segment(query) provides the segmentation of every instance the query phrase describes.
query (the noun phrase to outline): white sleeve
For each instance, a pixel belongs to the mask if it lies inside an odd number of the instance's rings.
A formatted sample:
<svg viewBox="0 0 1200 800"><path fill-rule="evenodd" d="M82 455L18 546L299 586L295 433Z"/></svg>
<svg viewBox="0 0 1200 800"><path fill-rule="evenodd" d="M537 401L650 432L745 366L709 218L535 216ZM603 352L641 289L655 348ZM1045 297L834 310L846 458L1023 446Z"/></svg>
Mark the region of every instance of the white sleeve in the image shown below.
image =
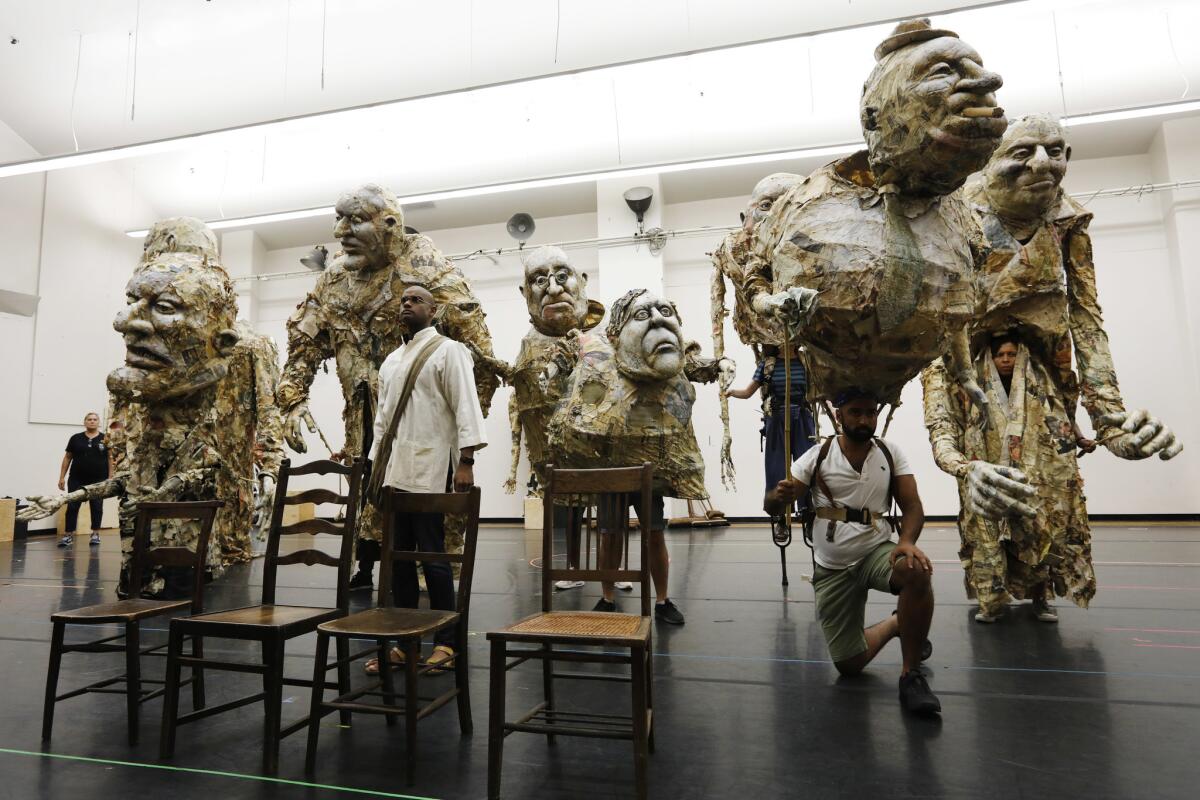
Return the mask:
<svg viewBox="0 0 1200 800"><path fill-rule="evenodd" d="M818 442L808 449L795 464L792 471L793 477L808 486L812 485L814 467L824 442Z"/></svg>
<svg viewBox="0 0 1200 800"><path fill-rule="evenodd" d="M907 458L901 448L893 442L884 440L884 442L892 456L894 464L894 474L897 476L914 474Z"/></svg>
<svg viewBox="0 0 1200 800"><path fill-rule="evenodd" d="M479 449L486 446L487 441L484 421L475 384L473 359L468 349L460 343L451 341L443 345L446 360L441 374L443 394L455 418L458 448L473 447Z"/></svg>

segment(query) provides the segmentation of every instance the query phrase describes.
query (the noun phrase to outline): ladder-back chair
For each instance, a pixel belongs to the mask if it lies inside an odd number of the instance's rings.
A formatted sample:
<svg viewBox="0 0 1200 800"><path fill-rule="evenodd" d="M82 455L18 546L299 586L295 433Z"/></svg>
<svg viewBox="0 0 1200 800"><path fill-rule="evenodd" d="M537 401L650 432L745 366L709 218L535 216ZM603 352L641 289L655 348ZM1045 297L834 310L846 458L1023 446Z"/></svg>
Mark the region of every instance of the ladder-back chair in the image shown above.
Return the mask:
<svg viewBox="0 0 1200 800"><path fill-rule="evenodd" d="M283 727L281 719L282 689L284 685L309 686L309 680L284 677L284 649L287 640L312 632L322 623L347 615L349 606L349 572L365 462L360 459L348 466L326 459L292 468L288 459L281 464L264 562L262 601L259 605L171 620L160 753L163 759L173 756L177 726L262 700L264 704L263 770L270 775L277 771L280 740L307 725L307 718ZM262 674L264 691L184 715L178 715L178 679L183 666ZM276 603L277 567L294 564L321 565L337 569L335 605L331 607L284 605ZM262 663L229 662L182 654L182 640L189 635L261 642ZM284 506L304 503L333 503L345 506L344 522L338 523L324 517L283 525ZM280 555L281 536L328 533L340 537L339 554L336 558L312 547ZM310 489L288 497L289 478L306 475L339 475L347 479L346 495L322 488ZM329 684L344 692L349 691L349 670L339 662L337 683Z"/></svg>
<svg viewBox="0 0 1200 800"><path fill-rule="evenodd" d="M144 690L142 684L158 684L164 681L141 677L140 655L162 655L164 644L140 649L140 622L144 620L186 610L194 614L202 612L206 562L210 536L216 511L224 504L219 501L145 502L138 505L129 574L131 590L139 592L147 571L157 567L191 567L194 572L191 599L161 600L138 597L57 612L51 615L53 628L43 710L42 742L48 742L51 737L56 703L86 693L126 694L128 741L132 746L138 742L140 704L163 694L164 689ZM69 652L125 652L126 668L124 675L104 679L60 695L56 694L62 655ZM152 546L150 525L157 520L197 520L200 528L195 551L179 546ZM124 632L82 644L64 644L66 625L110 625L122 626ZM203 672L196 668L189 682L193 688L193 709L204 707ZM200 639L192 639L193 656L203 655ZM124 688L108 688L117 683L124 683Z"/></svg>
<svg viewBox="0 0 1200 800"><path fill-rule="evenodd" d="M648 538L653 478L653 467L648 463L640 467L580 470L559 470L547 466L548 479L543 501L542 612L486 635L490 643L489 799L500 797L503 739L512 732L541 733L553 745L556 734L633 740L636 796L645 799L648 752L653 752L651 590L648 568ZM640 586L640 614L599 612L553 611L555 580L630 581ZM631 715L566 711L556 708L554 685L556 678L618 681L631 683ZM506 672L532 658L542 662L544 700L512 722L505 720ZM585 537L578 566L555 567L553 510L557 502L583 508L582 530ZM554 670L554 661L564 662L630 665L629 674L565 673ZM637 537L639 556L636 567L630 566L630 506L635 504L643 533ZM596 532L595 562L593 566L593 528ZM603 647L602 651L583 651L588 646Z"/></svg>

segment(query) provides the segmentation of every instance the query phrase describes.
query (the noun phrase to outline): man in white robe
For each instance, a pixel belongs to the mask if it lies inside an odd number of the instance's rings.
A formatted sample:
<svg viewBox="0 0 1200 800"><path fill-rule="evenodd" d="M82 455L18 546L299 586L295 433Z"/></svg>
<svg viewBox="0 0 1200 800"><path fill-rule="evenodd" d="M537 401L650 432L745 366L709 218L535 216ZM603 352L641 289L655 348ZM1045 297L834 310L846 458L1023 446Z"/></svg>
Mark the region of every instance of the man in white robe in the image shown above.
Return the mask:
<svg viewBox="0 0 1200 800"><path fill-rule="evenodd" d="M487 445L483 415L476 390L471 352L463 345L438 334L432 325L437 308L432 295L427 288L415 284L403 290L400 317L413 336L385 359L379 371L379 398L370 457L375 470L383 470L382 485L408 492L437 493L446 491L451 468L454 491L469 491L474 484L474 451ZM444 553L444 527L441 513L397 514L392 523L395 548ZM455 598L451 568L448 563L422 563L432 609L455 611ZM397 563L393 575L393 593L397 607L418 607L418 582L414 563ZM446 628L435 636L435 650L426 663L447 666L454 656L454 631ZM415 364L418 369L413 387L397 421L389 453L385 442L406 382ZM402 654L394 649L389 659L401 664ZM379 666L373 660L367 664L367 672L376 672Z"/></svg>

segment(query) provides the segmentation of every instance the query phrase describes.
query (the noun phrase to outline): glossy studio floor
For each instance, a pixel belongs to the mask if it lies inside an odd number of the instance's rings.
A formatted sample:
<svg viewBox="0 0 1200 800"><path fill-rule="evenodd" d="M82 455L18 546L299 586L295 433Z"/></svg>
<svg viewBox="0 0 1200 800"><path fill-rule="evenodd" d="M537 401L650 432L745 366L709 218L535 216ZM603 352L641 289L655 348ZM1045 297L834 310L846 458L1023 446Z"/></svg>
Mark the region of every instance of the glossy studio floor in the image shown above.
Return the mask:
<svg viewBox="0 0 1200 800"><path fill-rule="evenodd" d="M650 795L659 798L792 797L1116 798L1193 797L1200 775L1194 740L1200 728L1200 527L1139 524L1097 525L1095 551L1100 590L1090 611L1059 603L1060 624L1039 624L1022 605L992 627L976 624L962 588L953 526L929 526L921 542L934 561L937 604L928 672L945 709L941 722L904 716L896 699L898 643L891 644L864 677L840 680L827 657L814 615L807 549L790 548L791 588L780 588L778 555L763 526L671 531L672 596L688 618L683 628L656 627L655 704L657 751L650 759ZM417 785L406 787L401 776L404 725L388 729L379 718L357 715L352 729L339 728L337 715L325 717L316 775L305 780L303 733L284 740L278 779L259 778L262 710L255 704L181 728L175 758L169 765L156 761L160 700L144 705L140 746L126 746L123 701L118 695L89 695L59 704L52 743L43 750L38 736L52 611L111 599L119 565L118 539L107 534L98 549L79 541L65 552L43 537L0 546L0 798L316 798L385 797L480 798L486 795L487 631L535 610L539 604L538 533L487 525L481 531L471 623L474 737L460 738L452 707L421 723ZM628 797L632 792L632 764L628 742L563 738L551 749L541 736L514 734L505 741L505 798ZM333 595L324 570L290 566L281 576L281 602L331 604ZM211 586L207 607L217 609L258 602L260 561ZM121 671L119 655L72 654L65 656L60 691ZM558 697L593 705L626 704L628 686L570 681ZM532 663L509 673L509 709L540 700L540 671ZM212 672L207 683L210 704L253 690L256 676ZM289 675L310 675L313 644L310 637L288 644ZM304 715L307 690L285 688L284 723ZM591 608L598 589L592 587L559 596L565 607ZM891 599L877 594L867 612L872 621L890 613ZM210 642L207 654L237 656L237 643ZM145 639L164 637L163 624L150 623ZM161 659L146 659L150 676L161 675Z"/></svg>

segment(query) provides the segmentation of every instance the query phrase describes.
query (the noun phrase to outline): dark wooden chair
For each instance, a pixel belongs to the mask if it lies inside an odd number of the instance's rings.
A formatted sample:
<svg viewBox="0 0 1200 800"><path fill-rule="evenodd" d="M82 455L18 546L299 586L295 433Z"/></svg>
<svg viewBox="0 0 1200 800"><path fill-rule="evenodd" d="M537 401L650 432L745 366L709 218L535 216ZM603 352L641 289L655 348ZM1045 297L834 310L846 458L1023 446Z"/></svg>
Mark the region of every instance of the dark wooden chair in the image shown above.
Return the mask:
<svg viewBox="0 0 1200 800"><path fill-rule="evenodd" d="M358 460L348 467L327 459L293 468L285 459L279 473L264 565L262 604L171 620L160 750L163 759L173 756L177 726L262 700L265 708L263 767L268 775L277 771L280 740L307 725L307 718L283 727L281 720L282 686L287 685L309 686L309 680L284 677L284 649L287 640L310 633L320 624L347 615L349 606L349 571L365 462ZM180 672L183 666L262 674L264 691L180 716L178 712L178 692ZM336 603L332 608L276 604L277 567L294 564L323 565L337 569ZM185 636L226 638L261 642L262 663L229 662L182 654L182 644ZM280 556L280 538L285 535L329 533L341 537L339 557L335 558L317 549L302 549ZM346 510L343 524L319 517L283 526L284 507L310 502L343 504ZM288 497L288 484L291 477L311 475L340 475L348 478L345 496L327 489L310 489ZM344 692L349 690L349 668L339 664L337 683L331 684Z"/></svg>
<svg viewBox="0 0 1200 800"><path fill-rule="evenodd" d="M310 775L315 768L320 718L335 710L384 714L388 725L394 725L399 714L406 719L406 779L410 785L415 780L417 722L456 698L461 734L470 735L472 727L469 692L468 631L471 590L478 533L480 491L477 486L467 493L433 494L409 493L386 489L381 512L384 535L377 607L319 625L305 769ZM454 612L440 610L395 608L392 593L392 572L396 561L462 564ZM418 512L466 515L464 550L461 555L395 549L392 521L395 515ZM350 692L342 691L337 698L326 702L318 677L326 668L330 638L342 644L352 638L375 640L376 647L350 657L351 662L368 654L377 656L381 681ZM422 639L450 626L455 628L454 686L433 698L420 698L418 691L418 678L440 668L420 665L419 656ZM394 641L405 655L403 705L397 707L397 694L389 665L389 644ZM380 697L383 703L362 703L363 697Z"/></svg>
<svg viewBox="0 0 1200 800"><path fill-rule="evenodd" d="M140 648L140 622L144 620L186 610L197 614L203 610L206 559L215 512L224 504L219 501L194 502L143 502L138 507L130 569L130 587L141 587L144 571L158 567L192 567L194 574L191 599L159 600L139 597L58 612L50 616L53 628L43 711L42 742L48 742L51 737L56 703L86 693L124 694L126 698L128 741L132 745L138 742L140 704L163 694L164 688L145 690L142 684L160 684L164 681L141 677L140 660L141 655L163 655L163 645ZM104 679L60 695L56 694L62 655L71 652L125 652L126 670L123 675ZM150 541L151 522L164 519L199 520L200 532L195 551L184 547L153 547ZM67 625L110 625L124 626L124 632L82 644L63 644ZM188 682L193 686L193 708L204 707L203 673L197 668ZM193 655L202 656L201 640L192 639ZM124 688L108 688L117 683L124 683Z"/></svg>
<svg viewBox="0 0 1200 800"><path fill-rule="evenodd" d="M648 753L653 751L652 704L653 656L650 613L651 609L647 536L638 536L640 556L636 569L629 566L631 527L628 510L634 495L640 493L637 508L639 520L650 521L653 470L649 463L640 467L586 470L558 470L547 466L548 481L543 498L544 514L542 558L542 612L487 634L491 649L490 670L489 767L488 797L493 800L500 797L503 739L512 732L542 733L553 746L556 735L566 735L633 740L636 797L645 798ZM553 611L553 581L571 579L590 581L631 581L640 585L640 614L564 611ZM571 679L622 681L631 683L632 706L630 715L565 711L555 706L554 680ZM542 662L544 701L511 722L505 719L506 672L532 658ZM553 511L556 500L583 508L582 530L585 537L580 566L554 567ZM630 665L630 673L556 672L554 661ZM596 566L592 566L592 529L597 528ZM603 646L603 651L581 650L589 646Z"/></svg>

